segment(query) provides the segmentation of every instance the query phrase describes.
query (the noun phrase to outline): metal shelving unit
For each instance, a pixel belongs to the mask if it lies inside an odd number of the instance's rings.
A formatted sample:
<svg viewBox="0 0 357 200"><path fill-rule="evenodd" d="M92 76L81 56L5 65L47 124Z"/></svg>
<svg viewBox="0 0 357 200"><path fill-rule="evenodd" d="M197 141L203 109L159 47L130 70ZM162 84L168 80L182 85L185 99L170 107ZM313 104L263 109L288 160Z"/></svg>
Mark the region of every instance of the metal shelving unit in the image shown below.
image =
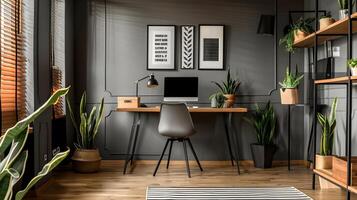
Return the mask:
<svg viewBox="0 0 357 200"><path fill-rule="evenodd" d="M313 88L313 136L314 140L313 145L313 167L312 188L315 189L316 175L317 175L346 190L346 200L350 199L351 192L357 193L357 187L351 185L351 142L352 128L351 124L352 102L352 83L357 82L357 76L343 76L345 77L341 77L314 81ZM347 172L347 183L341 182L333 177L331 170L324 170L316 169L317 131L317 121L316 117L318 105L318 87L322 85L342 85L346 86L346 144ZM334 40L343 37L347 37L347 59L351 59L353 50L352 43L353 33L357 33L357 26L353 27L357 24L357 13L352 14L352 0L348 0L348 6L349 14L347 18L338 21L322 30L318 30L319 8L319 1L315 0L315 29L316 31L303 39L299 41L295 42L294 46L298 48L313 48L313 65L316 70L317 62L318 45L328 41ZM350 70L348 67L347 74L348 75L350 74ZM290 55L289 56L289 66L290 64Z"/></svg>

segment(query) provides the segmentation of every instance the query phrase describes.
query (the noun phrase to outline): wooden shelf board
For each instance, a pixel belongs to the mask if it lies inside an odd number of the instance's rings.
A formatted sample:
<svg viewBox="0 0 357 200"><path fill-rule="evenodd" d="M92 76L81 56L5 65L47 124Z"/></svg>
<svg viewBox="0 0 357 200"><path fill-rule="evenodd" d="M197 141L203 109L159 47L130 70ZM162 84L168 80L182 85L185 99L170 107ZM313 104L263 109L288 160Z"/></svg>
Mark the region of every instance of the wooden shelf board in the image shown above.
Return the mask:
<svg viewBox="0 0 357 200"><path fill-rule="evenodd" d="M352 80L353 82L357 82L357 76L342 76L344 77L340 77L328 79L323 79L314 81L315 84L330 84L343 83L347 83L347 81Z"/></svg>
<svg viewBox="0 0 357 200"><path fill-rule="evenodd" d="M340 181L336 179L332 176L332 170L320 169L314 169L313 172L323 178L341 187L346 189L347 187L347 185L341 181Z"/></svg>
<svg viewBox="0 0 357 200"><path fill-rule="evenodd" d="M313 33L302 39L294 43L294 47L300 48L313 47L314 45L315 37L316 35L327 34L347 34L348 32L348 18L344 18L346 19L339 20L327 27L323 29ZM318 39L318 44L321 44L326 41L330 40L334 40L343 36L319 36ZM352 32L355 33L357 32L357 21L352 21L353 24L352 28ZM353 13L350 18L357 18L357 13Z"/></svg>

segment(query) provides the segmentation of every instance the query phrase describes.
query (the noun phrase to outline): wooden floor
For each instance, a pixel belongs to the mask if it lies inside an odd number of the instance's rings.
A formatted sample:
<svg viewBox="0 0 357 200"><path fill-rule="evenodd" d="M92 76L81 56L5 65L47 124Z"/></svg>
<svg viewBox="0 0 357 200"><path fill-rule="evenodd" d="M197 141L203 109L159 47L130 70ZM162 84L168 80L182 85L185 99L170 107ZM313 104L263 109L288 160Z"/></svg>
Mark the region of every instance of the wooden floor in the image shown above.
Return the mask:
<svg viewBox="0 0 357 200"><path fill-rule="evenodd" d="M305 167L301 166L293 166L291 171L289 172L286 167L275 167L271 169L264 170L255 168L250 166L243 166L242 175L237 175L236 168L229 165L207 163L203 162L204 172L201 173L197 167L193 165L191 167L192 178L188 178L186 174L185 167L182 163L173 163L167 171L165 164L167 163L163 162L156 177L151 176L155 166L152 162L141 164L137 164L133 166L127 175L122 175L122 162L118 161L103 161L101 172L94 174L80 174L72 172L69 166L57 170L49 182L37 190L36 192L30 193L28 199L54 199L99 200L106 200L117 199L124 200L145 199L146 191L147 186L208 186L213 187L217 186L240 187L266 187L293 186L315 199L327 200L341 199L345 199L345 192L339 189L327 190L311 190L311 171ZM353 195L351 199L357 199L357 196Z"/></svg>

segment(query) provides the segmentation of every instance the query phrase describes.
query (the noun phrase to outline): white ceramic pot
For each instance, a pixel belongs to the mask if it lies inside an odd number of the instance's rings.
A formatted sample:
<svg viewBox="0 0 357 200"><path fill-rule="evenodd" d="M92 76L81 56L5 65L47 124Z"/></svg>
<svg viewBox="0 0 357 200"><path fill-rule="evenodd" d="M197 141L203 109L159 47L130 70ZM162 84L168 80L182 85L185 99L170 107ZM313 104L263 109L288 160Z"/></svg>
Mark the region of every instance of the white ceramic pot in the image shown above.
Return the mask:
<svg viewBox="0 0 357 200"><path fill-rule="evenodd" d="M350 68L351 74L351 76L357 76L357 67L353 67L355 68Z"/></svg>
<svg viewBox="0 0 357 200"><path fill-rule="evenodd" d="M344 10L340 10L339 13L339 19L341 20L346 18L347 16L348 18L348 9L342 9Z"/></svg>

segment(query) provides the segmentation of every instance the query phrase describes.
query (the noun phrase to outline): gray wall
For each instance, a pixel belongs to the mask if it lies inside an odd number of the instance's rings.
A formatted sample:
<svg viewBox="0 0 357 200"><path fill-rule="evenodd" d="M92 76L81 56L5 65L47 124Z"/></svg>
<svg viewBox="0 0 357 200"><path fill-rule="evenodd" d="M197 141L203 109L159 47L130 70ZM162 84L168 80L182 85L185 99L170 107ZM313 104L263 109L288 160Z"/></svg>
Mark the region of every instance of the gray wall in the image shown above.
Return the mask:
<svg viewBox="0 0 357 200"><path fill-rule="evenodd" d="M345 153L345 145L346 123L346 86L320 86L319 98L320 96L319 102L323 104L331 105L334 97L338 97L337 120L337 124L335 136L334 150L334 154L343 156ZM340 56L335 58L336 71L340 77L342 72L346 73L347 69L346 65L347 53L347 37L332 41L333 47L340 47ZM321 11L322 10L332 11L331 12L333 18L338 19L338 2L334 0L320 0L319 2ZM353 106L352 111L352 155L357 155L357 149L353 146L357 143L356 130L356 106ZM306 125L308 125L312 120L311 110L306 110L305 115ZM323 46L319 46L318 59L321 59L326 57ZM305 9L314 9L314 1L305 1ZM354 38L353 43L353 57L357 57L357 48L356 41ZM353 87L353 104L356 105L356 89L357 88ZM308 69L307 60L305 63L305 69ZM305 61L307 58L307 54L305 54ZM320 134L318 130L318 137Z"/></svg>
<svg viewBox="0 0 357 200"><path fill-rule="evenodd" d="M146 24L172 24L176 25L193 24L198 28L197 24L223 24L227 26L226 32L227 64L243 83L239 91L236 106L244 106L252 108L255 103L262 103L272 100L279 119L279 132L275 142L279 148L276 159L281 160L286 159L287 140L286 123L287 107L280 105L279 93L275 91L272 95L268 95L269 91L275 88L273 53L273 37L257 35L256 30L260 14L274 14L274 0L268 0L226 0L222 1L208 0L115 0L107 1L106 10L104 1L98 0L87 1L79 0L75 2L75 65L74 74L76 101L78 103L81 92L87 89L89 106L97 105L101 97L105 96L105 104L106 116L102 125L98 144L104 159L123 159L126 151L133 114L115 112L117 96L134 95L135 89L134 81L139 78L150 73L146 68ZM228 157L221 116L214 114L192 114L198 133L191 139L201 160L224 160ZM157 134L158 114L147 114L143 116L144 124L140 133L139 144L137 152L142 159L155 159L161 153L165 139ZM196 70L158 71L154 72L161 84L165 76L199 76L199 106L209 106L208 96L217 90L210 82L214 80L219 81L225 78L226 71L202 71ZM303 107L292 107L292 159L304 159L304 132ZM251 159L249 143L255 143L255 136L252 128L242 120L242 115L236 114L233 120L234 127L238 133L239 142L242 159ZM278 26L279 39L281 37L283 28L288 22L288 9L303 9L303 0L279 1ZM141 85L140 92L144 103L151 105L159 104L162 100L163 84L156 89L148 89ZM278 69L277 78L281 80L287 65L287 54L284 49L279 49ZM302 71L303 61L303 51L297 50L292 63L297 63ZM175 148L173 159L181 159L181 149ZM105 17L107 17L107 24L105 27Z"/></svg>

